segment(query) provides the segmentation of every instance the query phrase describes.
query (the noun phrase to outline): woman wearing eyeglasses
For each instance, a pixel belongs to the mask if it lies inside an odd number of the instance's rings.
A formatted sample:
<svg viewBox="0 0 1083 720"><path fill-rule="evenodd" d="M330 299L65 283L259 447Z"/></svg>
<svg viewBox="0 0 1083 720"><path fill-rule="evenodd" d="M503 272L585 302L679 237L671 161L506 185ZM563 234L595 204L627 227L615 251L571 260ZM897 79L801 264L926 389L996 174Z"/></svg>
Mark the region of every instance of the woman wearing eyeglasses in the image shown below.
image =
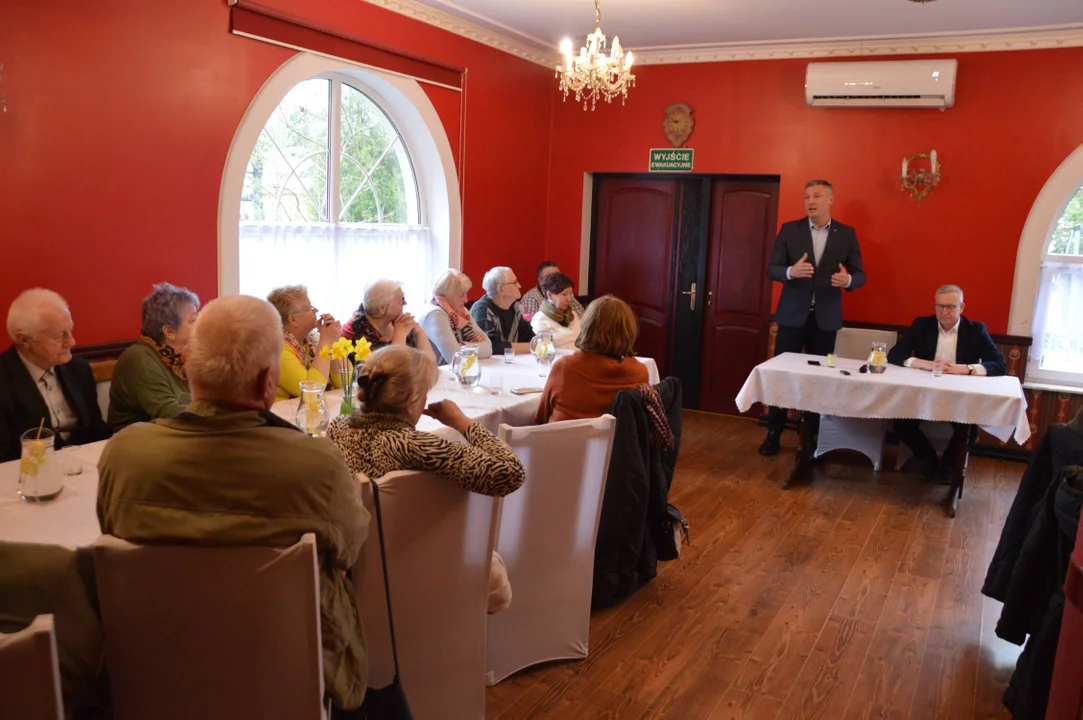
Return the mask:
<svg viewBox="0 0 1083 720"><path fill-rule="evenodd" d="M335 387L340 387L338 373L331 373L333 361L320 355L320 350L331 345L341 337L342 327L330 314L317 315L318 311L312 304L305 286L295 285L275 289L266 298L278 311L283 323L284 345L281 358L279 384L275 400L282 400L299 396L301 381L321 381L326 385L330 376ZM317 339L313 343L312 332L318 330Z"/></svg>
<svg viewBox="0 0 1083 720"><path fill-rule="evenodd" d="M373 350L389 345L406 345L432 354L432 348L424 331L411 314L404 311L406 301L401 283L393 280L381 279L370 284L365 291L363 301L348 323L342 334L351 341L366 337Z"/></svg>

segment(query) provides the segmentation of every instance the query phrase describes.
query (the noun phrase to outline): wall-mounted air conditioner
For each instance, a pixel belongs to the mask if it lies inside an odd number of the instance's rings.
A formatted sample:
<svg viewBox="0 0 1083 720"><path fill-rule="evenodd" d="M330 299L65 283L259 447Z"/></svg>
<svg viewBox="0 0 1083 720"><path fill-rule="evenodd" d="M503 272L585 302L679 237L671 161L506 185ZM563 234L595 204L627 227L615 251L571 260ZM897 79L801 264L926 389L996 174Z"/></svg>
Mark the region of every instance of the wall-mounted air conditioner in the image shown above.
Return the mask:
<svg viewBox="0 0 1083 720"><path fill-rule="evenodd" d="M945 109L953 106L954 102L957 63L955 59L937 60L808 63L805 88L807 104L814 107L912 107Z"/></svg>

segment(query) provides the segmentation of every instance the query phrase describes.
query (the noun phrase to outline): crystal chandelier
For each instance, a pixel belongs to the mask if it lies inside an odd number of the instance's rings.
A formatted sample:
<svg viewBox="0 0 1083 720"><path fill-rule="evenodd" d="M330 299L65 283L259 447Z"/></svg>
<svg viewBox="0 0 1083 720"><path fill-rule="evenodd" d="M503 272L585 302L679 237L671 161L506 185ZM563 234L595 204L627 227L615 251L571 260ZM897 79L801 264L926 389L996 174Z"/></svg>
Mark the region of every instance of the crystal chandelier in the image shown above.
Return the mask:
<svg viewBox="0 0 1083 720"><path fill-rule="evenodd" d="M590 109L594 109L599 96L610 102L619 93L623 105L630 87L634 86L635 76L630 73L633 59L631 51L625 53L621 48L618 37L614 36L611 50L608 56L604 52L606 45L606 37L600 30L600 0L595 0L596 26L593 33L587 36L586 46L580 48L579 56L573 56L571 40L565 38L560 47L565 60L556 69L556 75L559 79L559 87L566 101L569 93L574 92L577 101L583 101L585 111L589 101Z"/></svg>

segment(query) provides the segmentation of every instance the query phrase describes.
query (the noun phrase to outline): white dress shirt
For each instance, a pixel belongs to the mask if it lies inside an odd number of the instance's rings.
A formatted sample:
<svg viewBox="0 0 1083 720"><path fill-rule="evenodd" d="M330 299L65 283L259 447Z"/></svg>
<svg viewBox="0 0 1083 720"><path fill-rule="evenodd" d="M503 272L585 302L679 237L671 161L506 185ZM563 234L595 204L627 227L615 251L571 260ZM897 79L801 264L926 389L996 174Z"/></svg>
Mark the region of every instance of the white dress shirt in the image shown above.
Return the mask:
<svg viewBox="0 0 1083 720"><path fill-rule="evenodd" d="M961 320L957 320L954 326L946 331L938 322L938 337L934 361L938 361L955 363L956 359L958 336L958 330ZM986 375L986 368L980 364L973 365L975 375ZM911 367L916 358L911 357L904 361L904 367Z"/></svg>
<svg viewBox="0 0 1083 720"><path fill-rule="evenodd" d="M818 228L810 219L809 223L813 246L814 256L814 265L818 266L823 255L830 230L831 221L830 218L822 227ZM845 288L849 288L853 278L849 275ZM787 279L791 279L789 266L786 271L786 275Z"/></svg>
<svg viewBox="0 0 1083 720"><path fill-rule="evenodd" d="M78 418L68 403L64 395L55 372L51 369L43 370L26 358L20 352L19 356L35 383L36 387L43 398L50 412L50 423L63 439L67 440L71 432L78 423Z"/></svg>

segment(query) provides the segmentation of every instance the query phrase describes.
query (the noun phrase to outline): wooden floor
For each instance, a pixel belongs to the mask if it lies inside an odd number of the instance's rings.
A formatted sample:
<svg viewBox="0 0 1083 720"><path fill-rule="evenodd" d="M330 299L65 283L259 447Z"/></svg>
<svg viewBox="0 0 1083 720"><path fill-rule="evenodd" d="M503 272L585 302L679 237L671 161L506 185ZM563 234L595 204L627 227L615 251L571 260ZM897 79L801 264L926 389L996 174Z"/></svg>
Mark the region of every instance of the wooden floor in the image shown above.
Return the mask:
<svg viewBox="0 0 1083 720"><path fill-rule="evenodd" d="M781 455L764 459L755 451L765 431L749 420L687 411L678 472L670 498L691 522L693 542L676 561L661 564L659 576L622 604L591 617L589 658L579 662L554 663L517 674L487 692L488 719L669 718L695 720L798 718L927 718L932 719L1009 718L999 701L1020 649L994 637L1000 604L980 595L981 584L1024 465L972 457L958 518L948 520L942 502L947 490L906 473L887 471L874 475L868 462L845 455L818 465L812 483L784 491L779 488L792 463L795 433L785 433Z"/></svg>

